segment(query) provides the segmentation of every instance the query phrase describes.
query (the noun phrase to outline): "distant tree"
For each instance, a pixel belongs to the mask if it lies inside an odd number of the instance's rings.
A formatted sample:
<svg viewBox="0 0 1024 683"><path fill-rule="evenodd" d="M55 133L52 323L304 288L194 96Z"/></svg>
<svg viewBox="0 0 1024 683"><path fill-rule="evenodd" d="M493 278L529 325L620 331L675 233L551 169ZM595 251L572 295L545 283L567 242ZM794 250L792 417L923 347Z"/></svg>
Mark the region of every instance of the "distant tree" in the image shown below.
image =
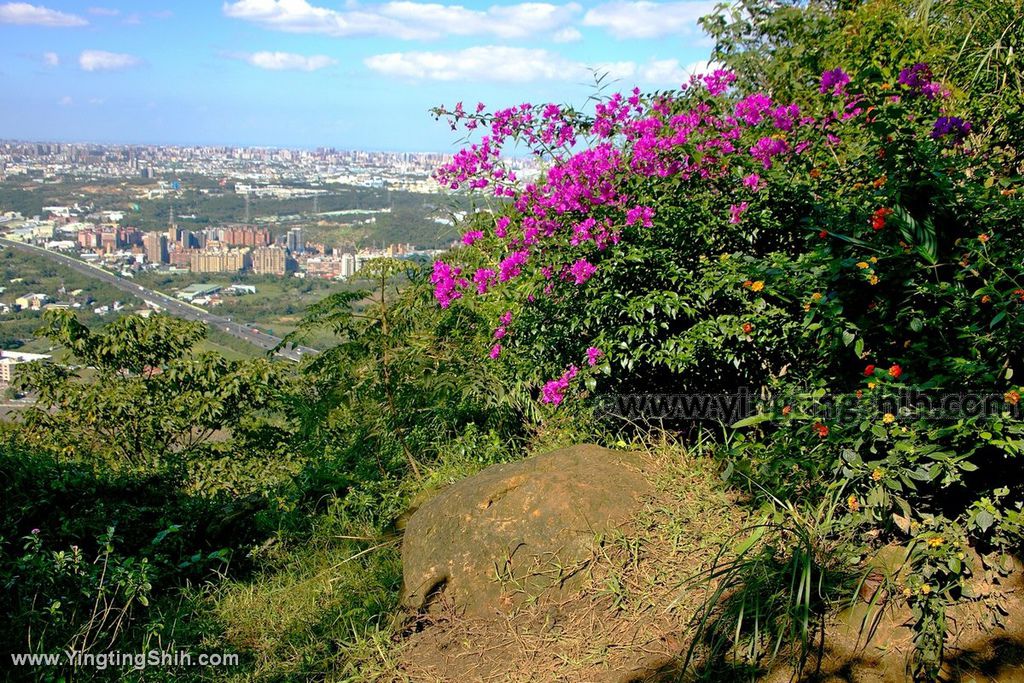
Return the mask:
<svg viewBox="0 0 1024 683"><path fill-rule="evenodd" d="M278 374L268 359L229 361L214 353L193 353L194 345L206 335L204 325L163 315L123 317L93 332L67 311L48 311L41 335L68 350L75 365L48 363L27 363L17 377L18 388L36 395L37 404L25 414L24 423L28 438L36 445L68 459L105 461L111 468L149 471L179 464L225 440L227 436L248 425L261 411L269 409L277 396Z"/></svg>

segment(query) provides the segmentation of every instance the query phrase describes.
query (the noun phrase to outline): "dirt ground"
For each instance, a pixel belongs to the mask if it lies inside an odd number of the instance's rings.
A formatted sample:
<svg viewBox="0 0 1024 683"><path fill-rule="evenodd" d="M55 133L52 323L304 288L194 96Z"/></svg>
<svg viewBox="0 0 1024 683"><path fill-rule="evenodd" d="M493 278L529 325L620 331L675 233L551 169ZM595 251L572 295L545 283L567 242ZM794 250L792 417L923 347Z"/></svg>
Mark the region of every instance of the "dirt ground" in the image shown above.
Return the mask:
<svg viewBox="0 0 1024 683"><path fill-rule="evenodd" d="M399 648L399 669L404 680L434 683L500 682L505 683L619 683L684 680L693 676L681 674L696 614L713 587L695 583L692 577L710 568L720 547L740 540L752 513L725 491L711 461L689 457L680 449L666 448L645 454L644 473L654 487L631 522L596 539L581 586L571 593L521 597L502 618L469 618L442 595L429 611L410 622ZM979 569L976 575L978 601L957 607L949 616L950 632L942 680L951 683L1024 683L1024 575L1019 567L1006 578ZM896 598L882 609L860 604L831 616L825 628L824 646L799 676L784 664L755 676L771 683L799 680L817 683L891 683L909 680L907 662L913 647L910 611ZM751 680L750 671L705 675L704 680ZM863 626L867 609L874 627L866 637Z"/></svg>
<svg viewBox="0 0 1024 683"><path fill-rule="evenodd" d="M501 619L467 619L452 606L440 604L411 625L401 651L401 669L412 681L501 681L505 682L588 681L607 683L641 680L673 667L686 643L679 631L702 602L704 593L684 588L690 576L708 567L718 547L741 530L745 514L722 490L721 482L709 463L686 457L680 449L645 454L644 472L656 489L642 501L642 509L630 523L595 540L593 552L584 570L586 579L576 592L554 598L539 597L517 602L521 605Z"/></svg>

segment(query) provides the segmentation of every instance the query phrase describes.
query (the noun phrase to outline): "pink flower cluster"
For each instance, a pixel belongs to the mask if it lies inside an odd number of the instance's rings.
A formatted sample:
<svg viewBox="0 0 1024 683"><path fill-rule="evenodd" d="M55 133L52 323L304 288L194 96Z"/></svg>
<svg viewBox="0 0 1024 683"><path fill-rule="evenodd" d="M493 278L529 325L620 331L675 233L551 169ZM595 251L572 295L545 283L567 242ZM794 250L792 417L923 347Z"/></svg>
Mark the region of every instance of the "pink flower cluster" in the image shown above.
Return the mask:
<svg viewBox="0 0 1024 683"><path fill-rule="evenodd" d="M493 286L521 277L528 268L544 277L543 295L554 296L559 281L579 287L594 277L600 264L581 250L602 251L619 243L623 229L652 228L657 214L652 206L633 200L622 181L630 175L657 177L677 176L695 181L727 177L726 158L745 154L766 169L776 160L793 152L784 136L802 126L815 123L794 105L777 106L766 94L755 93L736 102L729 110L717 114L712 102L698 101L685 109L669 94L646 100L636 88L628 95L616 94L595 105L593 118L586 122L576 112L551 104L538 107L526 104L485 115L480 105L474 115L466 112L459 103L448 115L454 128L460 123L469 131L483 125L490 128L479 143L470 145L437 171L436 178L451 189L493 187L497 195L513 197L512 213L495 218L493 234L505 248L493 268L477 268L468 280L459 267L436 261L432 281L438 302L445 308L469 290L485 295ZM517 188L514 174L505 170L499 157L504 144L514 138L553 160L542 181ZM703 85L709 98L721 98L737 79L731 72L720 70L690 81L690 87ZM557 404L576 373L575 365L561 377L545 384L545 402ZM770 129L747 151L737 144L747 128ZM500 357L508 324L497 327L490 357ZM462 236L463 245L473 246L487 237L487 231L473 228ZM760 176L754 171L743 177L742 188L755 193L761 186ZM596 138L587 148L569 154L582 131ZM737 223L750 204L745 201L731 206L729 220ZM561 249L548 246L562 240L578 252L571 258L558 258ZM594 366L601 352L592 346L587 351L586 364Z"/></svg>
<svg viewBox="0 0 1024 683"><path fill-rule="evenodd" d="M560 404L563 400L572 380L578 375L579 370L576 365L570 365L566 371L558 378L545 383L541 390L541 402L556 405ZM591 367L597 366L599 359L605 355L599 348L591 346L586 351L586 362Z"/></svg>
<svg viewBox="0 0 1024 683"><path fill-rule="evenodd" d="M455 128L461 123L466 130L487 129L480 142L469 146L436 171L436 179L448 188L492 188L495 194L513 199L489 230L476 228L464 233L462 243L492 256L492 268L478 268L468 280L456 266L436 261L432 278L438 303L444 308L470 290L482 295L497 285L522 277L532 278L525 305L543 296L574 296L568 288L586 285L606 260L601 253L645 229L654 228L659 218L645 188L659 186L646 179L673 178L673 192L685 191L686 182L698 188L709 183L726 196L737 195L722 220L738 225L756 204L765 182L762 174L805 153L810 147L840 144L835 127L869 112L866 96L847 91L852 79L839 68L823 72L818 89L831 112L820 119L806 115L798 105L777 103L766 93L753 93L737 99L730 96L736 75L724 69L691 79L681 92L644 97L638 89L606 98L595 105L592 116L552 104L538 106L524 104L486 114L481 104L469 114L459 104L451 111L441 110ZM541 180L521 186L500 158L508 141L523 143L548 162ZM899 82L910 94L931 98L941 93L924 64L901 71ZM578 370L574 364L560 377L544 384L543 402L558 404ZM499 357L509 322L497 327L491 357ZM594 367L601 352L589 346L586 363ZM940 134L958 134L945 122Z"/></svg>
<svg viewBox="0 0 1024 683"><path fill-rule="evenodd" d="M562 376L557 379L548 381L543 385L541 393L541 399L543 403L558 405L564 400L564 396L572 379L574 379L578 373L578 369L575 365L571 365Z"/></svg>
<svg viewBox="0 0 1024 683"><path fill-rule="evenodd" d="M725 94L730 86L737 80L736 74L730 70L718 69L709 74L697 77L693 80L700 80L705 86L709 94L714 97L717 97Z"/></svg>
<svg viewBox="0 0 1024 683"><path fill-rule="evenodd" d="M459 102L451 112L440 107L438 115L447 115L452 129L457 130L460 122L469 131L474 131L483 124L489 126L490 133L483 136L479 143L473 144L457 153L452 160L437 169L435 176L439 183L453 190L465 187L476 190L492 186L495 196L515 197L516 175L500 163L501 150L508 140L521 140L531 147L551 153L556 150L573 148L577 142L577 130L571 119L571 113L556 104L548 104L538 109L527 103L497 111L490 115L483 114L484 104L478 104L475 114L468 114Z"/></svg>
<svg viewBox="0 0 1024 683"><path fill-rule="evenodd" d="M461 273L461 268L451 266L439 260L434 263L431 281L434 286L435 297L442 308L448 308L453 300L461 298L462 294L460 287L464 286L465 280L459 277Z"/></svg>

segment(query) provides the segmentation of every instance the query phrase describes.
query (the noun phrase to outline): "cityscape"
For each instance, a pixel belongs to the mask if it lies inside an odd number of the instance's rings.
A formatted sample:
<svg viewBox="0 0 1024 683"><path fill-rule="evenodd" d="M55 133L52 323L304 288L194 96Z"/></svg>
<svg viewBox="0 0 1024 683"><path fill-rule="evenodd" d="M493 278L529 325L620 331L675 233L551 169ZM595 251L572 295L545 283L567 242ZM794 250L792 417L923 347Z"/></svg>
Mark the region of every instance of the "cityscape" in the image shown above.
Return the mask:
<svg viewBox="0 0 1024 683"><path fill-rule="evenodd" d="M110 145L6 141L0 140L0 183L9 177L24 175L42 183L53 182L62 177L113 179L130 177L155 178L193 174L221 180L230 178L235 193L252 193L257 196L310 197L324 191L323 185L337 184L361 187L381 187L425 193L439 192L440 188L431 178L433 171L451 156L439 153L401 153L336 150L332 148L305 150L266 148L152 146L148 145Z"/></svg>
<svg viewBox="0 0 1024 683"><path fill-rule="evenodd" d="M147 316L157 311L205 323L219 349L244 354L269 351L294 362L318 349L283 343L282 335L295 330L301 308L330 293L360 287L359 273L367 262L381 258L406 259L425 264L456 243L455 225L465 214L457 196L440 187L431 174L451 157L444 154L253 148L82 144L0 141L0 252L10 251L9 279L0 288L0 390L14 383L14 366L49 356L56 350L35 337L35 329L48 311L70 310L92 327L127 313ZM532 177L534 162L513 162L525 177ZM31 276L56 267L57 277Z"/></svg>
<svg viewBox="0 0 1024 683"><path fill-rule="evenodd" d="M431 172L450 157L443 154L213 147L111 146L84 144L8 142L0 143L0 238L7 247L29 247L67 266L89 265L80 272L91 276L103 271L121 280L172 277L168 293L194 307L215 308L230 298L256 292L257 285L244 283L245 278L302 279L351 283L366 262L376 258L429 260L454 243L453 225L464 212L451 210ZM98 301L79 291L21 291L16 283L0 304L0 316L65 308L88 310L100 317L126 309L125 300ZM378 234L379 222L389 221L394 234L408 235L407 241L390 241ZM143 299L144 310L166 310L155 291ZM533 163L517 164L528 178ZM249 329L242 335L252 342Z"/></svg>

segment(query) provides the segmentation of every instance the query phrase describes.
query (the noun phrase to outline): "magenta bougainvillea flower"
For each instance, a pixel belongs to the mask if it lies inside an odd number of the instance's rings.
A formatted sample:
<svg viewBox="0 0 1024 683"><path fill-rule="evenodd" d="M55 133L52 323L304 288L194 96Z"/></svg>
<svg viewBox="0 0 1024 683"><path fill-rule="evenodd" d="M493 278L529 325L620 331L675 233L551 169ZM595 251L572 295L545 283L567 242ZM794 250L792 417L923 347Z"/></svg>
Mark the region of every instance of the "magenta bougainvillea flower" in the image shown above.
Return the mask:
<svg viewBox="0 0 1024 683"><path fill-rule="evenodd" d="M741 220L743 213L747 210L749 206L748 202L741 202L741 203L732 205L730 208L730 217L729 222L732 224L738 224Z"/></svg>
<svg viewBox="0 0 1024 683"><path fill-rule="evenodd" d="M844 92L845 86L851 81L849 76L842 68L836 68L823 72L821 78L819 92L823 94L829 94L840 95Z"/></svg>
<svg viewBox="0 0 1024 683"><path fill-rule="evenodd" d="M539 316L549 301L561 307L590 292L577 289L592 279L599 268L615 268L622 253L613 247L640 234L643 239L690 217L663 207L661 190L687 195L691 188L708 191L728 208L729 224L744 224L756 193L765 193L770 168L822 177L815 161L820 153L835 154L852 122L866 120L881 103L917 98L919 103L949 94L925 64L914 64L899 72L898 89L875 97L871 88L860 89L841 67L820 74L821 115L812 116L795 104L775 101L768 93L733 94L736 74L723 69L692 78L678 91L643 95L638 88L600 98L589 114L564 105L525 103L488 113L478 104L475 113L459 104L443 113L454 127L474 132L474 141L438 168L434 176L444 188L490 192L504 201L490 224L479 213L461 241L483 260L463 269L442 260L435 262L431 279L438 304L445 309L462 296L485 295L497 289L516 297L517 315ZM603 353L584 336L571 360L585 349L584 361L542 385L542 401L559 405L577 372L591 372ZM491 357L514 351L530 335L512 332L512 312L506 309L495 329ZM940 116L931 128L933 140L960 145L972 130L970 123L954 116ZM520 165L507 162L503 155L512 145L530 150L544 161L537 180L516 177ZM870 225L881 231L891 210L883 207L871 215Z"/></svg>
<svg viewBox="0 0 1024 683"><path fill-rule="evenodd" d="M579 259L570 267L569 272L573 277L575 284L580 285L584 283L591 278L596 271L596 266L592 265L585 259Z"/></svg>
<svg viewBox="0 0 1024 683"><path fill-rule="evenodd" d="M576 366L572 364L562 376L557 379L549 381L542 386L541 398L542 402L550 404L557 405L561 403L572 379L576 377L578 370Z"/></svg>

